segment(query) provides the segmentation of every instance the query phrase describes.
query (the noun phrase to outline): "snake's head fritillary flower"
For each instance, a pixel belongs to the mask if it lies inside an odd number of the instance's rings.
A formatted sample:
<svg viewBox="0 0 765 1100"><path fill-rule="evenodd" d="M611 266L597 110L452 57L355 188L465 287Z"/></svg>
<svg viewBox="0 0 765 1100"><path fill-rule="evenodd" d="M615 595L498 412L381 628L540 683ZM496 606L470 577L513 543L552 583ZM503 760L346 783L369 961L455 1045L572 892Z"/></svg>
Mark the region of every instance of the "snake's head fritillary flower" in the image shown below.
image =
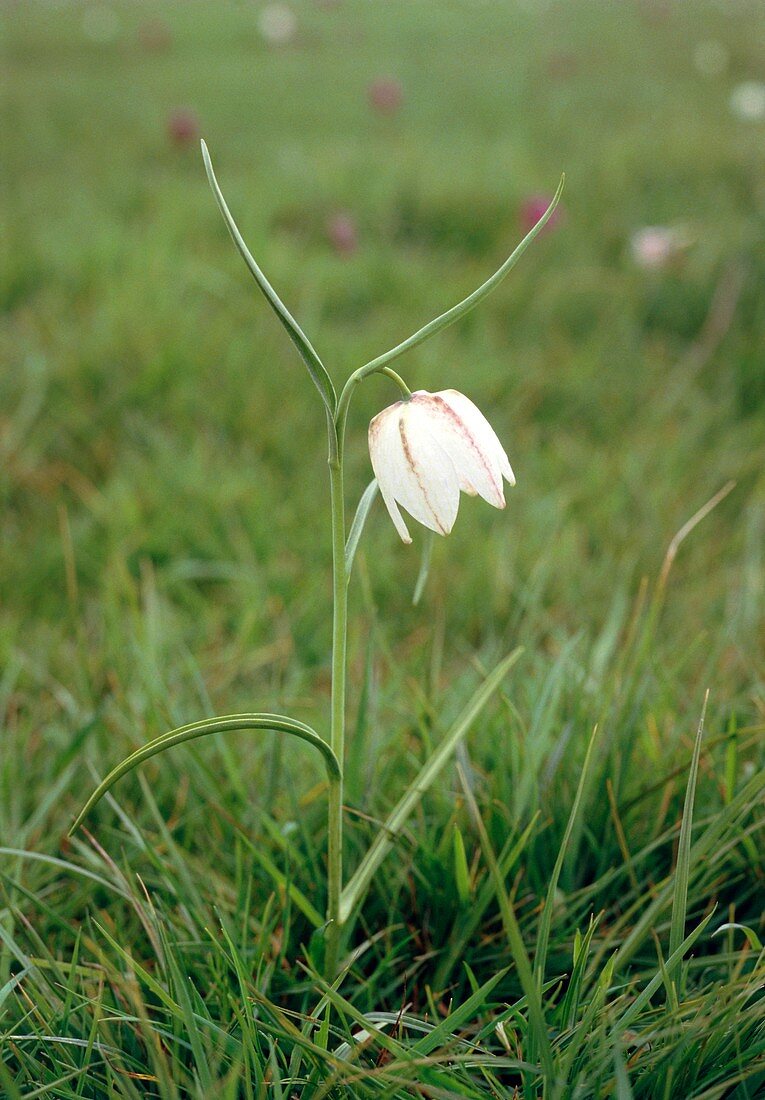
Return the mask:
<svg viewBox="0 0 765 1100"><path fill-rule="evenodd" d="M168 116L166 126L168 137L173 144L179 147L187 147L196 142L199 136L200 126L198 116L193 109L186 107L174 109Z"/></svg>
<svg viewBox="0 0 765 1100"><path fill-rule="evenodd" d="M370 83L367 91L369 103L372 109L380 115L393 115L399 110L403 101L403 88L400 82L392 77L378 77Z"/></svg>
<svg viewBox="0 0 765 1100"><path fill-rule="evenodd" d="M160 53L170 49L173 41L173 34L170 25L159 17L149 17L140 23L137 32L139 44L144 51L152 53Z"/></svg>
<svg viewBox="0 0 765 1100"><path fill-rule="evenodd" d="M383 499L396 529L405 544L412 542L398 505L424 526L444 536L451 531L458 512L460 491L479 496L497 508L504 508L503 478L512 486L516 482L507 456L493 429L475 404L460 392L451 389L432 393L420 391L380 412L369 424L370 457Z"/></svg>
<svg viewBox="0 0 765 1100"><path fill-rule="evenodd" d="M668 226L646 226L635 232L632 236L630 246L633 259L638 266L650 270L658 270L664 268L680 256L686 247L691 243L686 233L681 228Z"/></svg>
<svg viewBox="0 0 765 1100"><path fill-rule="evenodd" d="M275 3L266 5L261 11L258 18L258 26L261 36L269 46L279 47L289 44L295 37L298 25L297 18L292 9L285 4Z"/></svg>
<svg viewBox="0 0 765 1100"><path fill-rule="evenodd" d="M546 212L551 202L552 196L545 194L532 194L522 201L519 211L519 220L521 229L525 234L532 230L542 218ZM544 233L549 233L562 223L564 216L563 207L559 204L553 212L542 231Z"/></svg>
<svg viewBox="0 0 765 1100"><path fill-rule="evenodd" d="M765 119L765 83L754 81L747 81L738 85L731 94L730 101L731 110L738 119L745 122L759 122Z"/></svg>
<svg viewBox="0 0 765 1100"><path fill-rule="evenodd" d="M326 227L328 239L332 247L337 254L344 257L348 257L354 254L358 247L358 234L356 220L350 212L338 212L328 220Z"/></svg>

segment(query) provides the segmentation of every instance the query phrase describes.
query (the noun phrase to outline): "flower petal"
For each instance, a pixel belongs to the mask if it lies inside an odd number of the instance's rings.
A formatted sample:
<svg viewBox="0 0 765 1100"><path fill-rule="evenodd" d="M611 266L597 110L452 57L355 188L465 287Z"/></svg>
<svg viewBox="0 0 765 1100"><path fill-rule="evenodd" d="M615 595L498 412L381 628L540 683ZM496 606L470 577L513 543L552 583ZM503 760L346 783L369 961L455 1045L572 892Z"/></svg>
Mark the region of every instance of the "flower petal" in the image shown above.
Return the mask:
<svg viewBox="0 0 765 1100"><path fill-rule="evenodd" d="M461 486L464 491L478 493L489 503L498 508L504 508L505 502L502 484L503 474L512 474L507 457L493 430L483 415L469 399L457 391L449 390L428 395L427 408L439 440L450 455L459 473Z"/></svg>
<svg viewBox="0 0 765 1100"><path fill-rule="evenodd" d="M396 472L402 460L402 451L400 437L398 428L402 403L398 402L379 413L370 423L368 437L370 456L382 497L397 532L405 544L411 544L412 540L396 502L394 495L399 476Z"/></svg>
<svg viewBox="0 0 765 1100"><path fill-rule="evenodd" d="M484 430L486 445L491 447L493 453L499 464L501 474L512 487L517 483L507 455L501 443L494 430L478 408L471 400L458 391L451 389L439 393L463 419L468 426L474 421L476 426L480 424Z"/></svg>
<svg viewBox="0 0 765 1100"><path fill-rule="evenodd" d="M381 490L382 497L397 532L404 543L408 545L412 543L412 539L409 533L405 522L402 516L395 499L386 492Z"/></svg>
<svg viewBox="0 0 765 1100"><path fill-rule="evenodd" d="M419 522L433 531L445 535L451 531L458 512L460 487L456 468L448 453L432 432L432 422L420 404L412 399L404 403L398 425L401 448L401 465L395 465L397 483L394 490L395 499Z"/></svg>

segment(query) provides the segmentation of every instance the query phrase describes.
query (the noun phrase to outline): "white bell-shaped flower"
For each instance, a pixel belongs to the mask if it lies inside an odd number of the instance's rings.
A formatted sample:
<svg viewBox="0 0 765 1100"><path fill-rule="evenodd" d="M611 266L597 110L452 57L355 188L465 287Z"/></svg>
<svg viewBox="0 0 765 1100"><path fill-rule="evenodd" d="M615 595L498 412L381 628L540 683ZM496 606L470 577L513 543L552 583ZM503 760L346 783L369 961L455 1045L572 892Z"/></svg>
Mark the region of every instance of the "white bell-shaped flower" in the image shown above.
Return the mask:
<svg viewBox="0 0 765 1100"><path fill-rule="evenodd" d="M503 477L512 486L515 480L508 458L493 429L478 408L467 397L455 390L433 392L419 391L380 412L369 424L370 457L383 499L397 531L405 543L412 542L398 505L424 526L444 536L450 532L457 516L460 491L479 496L497 508L504 508Z"/></svg>

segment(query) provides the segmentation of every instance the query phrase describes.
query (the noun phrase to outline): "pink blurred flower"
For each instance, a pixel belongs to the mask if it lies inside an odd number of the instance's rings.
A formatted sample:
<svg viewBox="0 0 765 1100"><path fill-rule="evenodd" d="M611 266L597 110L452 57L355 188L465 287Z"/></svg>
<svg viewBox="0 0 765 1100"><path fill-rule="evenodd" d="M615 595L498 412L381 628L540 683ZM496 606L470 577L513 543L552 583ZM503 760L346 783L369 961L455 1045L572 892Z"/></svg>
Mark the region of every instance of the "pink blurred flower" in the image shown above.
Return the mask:
<svg viewBox="0 0 765 1100"><path fill-rule="evenodd" d="M187 106L171 111L167 119L166 128L168 137L173 144L180 147L187 146L198 139L200 131L199 119L195 111Z"/></svg>
<svg viewBox="0 0 765 1100"><path fill-rule="evenodd" d="M401 84L397 79L390 77L378 77L369 84L367 91L370 106L376 113L390 115L395 114L400 108L403 102L403 89Z"/></svg>
<svg viewBox="0 0 765 1100"><path fill-rule="evenodd" d="M521 231L525 234L531 231L542 218L552 200L552 195L540 194L532 194L522 202L519 213L519 218ZM559 203L542 232L549 232L562 223L564 215L562 207Z"/></svg>
<svg viewBox="0 0 765 1100"><path fill-rule="evenodd" d="M358 235L356 221L352 214L348 212L338 212L329 218L326 225L327 236L334 251L340 256L348 257L355 253L358 247Z"/></svg>
<svg viewBox="0 0 765 1100"><path fill-rule="evenodd" d="M158 17L150 17L141 22L137 30L139 45L147 52L164 52L172 46L172 29L166 21Z"/></svg>

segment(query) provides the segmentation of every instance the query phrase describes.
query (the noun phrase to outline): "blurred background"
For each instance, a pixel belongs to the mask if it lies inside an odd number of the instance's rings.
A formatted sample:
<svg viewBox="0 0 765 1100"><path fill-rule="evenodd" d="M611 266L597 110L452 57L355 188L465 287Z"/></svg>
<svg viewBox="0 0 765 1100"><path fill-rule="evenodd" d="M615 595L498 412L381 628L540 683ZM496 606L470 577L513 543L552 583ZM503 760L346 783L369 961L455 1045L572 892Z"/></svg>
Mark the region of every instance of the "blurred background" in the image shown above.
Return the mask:
<svg viewBox="0 0 765 1100"><path fill-rule="evenodd" d="M387 1L108 3L29 0L5 4L3 348L0 407L2 521L0 639L8 720L51 745L86 739L91 718L140 740L170 719L286 704L324 715L328 668L330 561L323 411L304 370L232 246L205 180L198 139L207 139L223 191L251 249L316 346L337 382L469 292L496 268L536 220L564 170L568 180L560 213L498 292L475 313L397 364L412 388L459 388L484 410L504 442L518 478L504 515L466 498L453 536L438 543L423 603L411 610L420 547L403 548L381 507L373 513L353 597L352 660L357 691L373 626L376 659L435 690L474 653L526 643L539 669L577 648L582 682L594 684L628 630L643 578L656 579L672 534L731 478L737 486L688 539L677 557L656 657L658 680L672 677L671 706L696 710L706 685L722 707L761 722L765 415L765 9L757 0ZM375 379L360 392L349 425L349 511L371 475L365 441L368 419L397 396L389 382Z"/></svg>

